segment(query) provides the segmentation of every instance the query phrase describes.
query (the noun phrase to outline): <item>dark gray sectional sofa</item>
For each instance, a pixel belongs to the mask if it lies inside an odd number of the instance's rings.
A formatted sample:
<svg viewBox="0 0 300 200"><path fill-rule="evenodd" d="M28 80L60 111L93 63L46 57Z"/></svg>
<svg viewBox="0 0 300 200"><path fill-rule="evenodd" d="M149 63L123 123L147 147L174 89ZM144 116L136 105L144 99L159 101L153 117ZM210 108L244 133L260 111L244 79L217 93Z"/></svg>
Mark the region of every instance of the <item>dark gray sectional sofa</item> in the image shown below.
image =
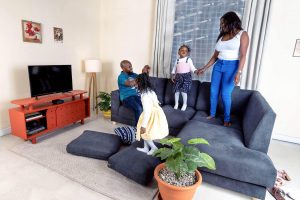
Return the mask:
<svg viewBox="0 0 300 200"><path fill-rule="evenodd" d="M159 100L168 120L169 125L170 135L181 137L184 143L189 139L197 137L201 137L207 139L211 145L197 145L200 150L209 154L215 159L217 169L213 171L203 168L200 169L205 182L261 199L265 199L266 188L273 186L276 178L276 170L271 160L267 154L276 115L266 101L258 91L245 90L235 87L232 96L232 127L224 127L222 121L223 108L221 98L219 101L216 119L206 120L209 113L210 101L210 83L206 82L193 81L192 89L188 95L188 107L186 111L177 110L173 109L174 101L174 95L172 91L173 85L169 79L151 77L151 81L154 87ZM119 99L119 91L117 90L112 92L112 116L110 120L130 125L134 125L134 113L123 106Z"/></svg>

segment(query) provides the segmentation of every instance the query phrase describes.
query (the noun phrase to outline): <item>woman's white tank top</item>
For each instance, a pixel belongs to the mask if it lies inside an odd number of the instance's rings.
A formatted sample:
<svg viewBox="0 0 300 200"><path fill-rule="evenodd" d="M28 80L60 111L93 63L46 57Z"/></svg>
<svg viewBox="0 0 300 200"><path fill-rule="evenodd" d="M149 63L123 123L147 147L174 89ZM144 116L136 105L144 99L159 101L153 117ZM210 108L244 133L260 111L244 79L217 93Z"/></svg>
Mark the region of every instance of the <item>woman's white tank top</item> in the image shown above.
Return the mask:
<svg viewBox="0 0 300 200"><path fill-rule="evenodd" d="M235 35L232 39L226 41L222 41L223 36L219 39L216 45L215 50L219 52L218 58L224 60L239 60L240 44L240 38L243 32L243 30L240 31L240 32Z"/></svg>

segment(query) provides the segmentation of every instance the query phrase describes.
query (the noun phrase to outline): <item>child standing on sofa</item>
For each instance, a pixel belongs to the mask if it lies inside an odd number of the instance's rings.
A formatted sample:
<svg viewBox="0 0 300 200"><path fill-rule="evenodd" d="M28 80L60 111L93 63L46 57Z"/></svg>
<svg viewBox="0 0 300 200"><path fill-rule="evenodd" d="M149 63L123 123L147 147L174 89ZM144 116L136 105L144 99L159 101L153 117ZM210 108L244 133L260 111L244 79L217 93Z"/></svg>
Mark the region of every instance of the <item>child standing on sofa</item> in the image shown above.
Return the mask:
<svg viewBox="0 0 300 200"><path fill-rule="evenodd" d="M172 77L171 79L174 84L174 86L173 90L175 94L175 104L174 109L178 109L178 105L179 97L180 93L181 93L183 100L183 105L181 109L183 111L185 111L187 106L187 93L190 91L192 83L192 79L191 72L196 73L197 69L195 68L191 59L189 56L190 52L191 51L189 46L184 44L182 45L181 45L178 51L179 57L176 61L172 71Z"/></svg>
<svg viewBox="0 0 300 200"><path fill-rule="evenodd" d="M143 108L143 111L138 121L137 128L136 140L140 140L141 137L144 141L144 148L137 148L137 150L148 154L148 155L152 155L157 148L153 141L153 140L157 139L161 139L165 137L169 134L168 125L166 117L162 109L159 104L157 96L152 87L147 73L143 73L137 76L136 81L137 88L141 95L141 99Z"/></svg>

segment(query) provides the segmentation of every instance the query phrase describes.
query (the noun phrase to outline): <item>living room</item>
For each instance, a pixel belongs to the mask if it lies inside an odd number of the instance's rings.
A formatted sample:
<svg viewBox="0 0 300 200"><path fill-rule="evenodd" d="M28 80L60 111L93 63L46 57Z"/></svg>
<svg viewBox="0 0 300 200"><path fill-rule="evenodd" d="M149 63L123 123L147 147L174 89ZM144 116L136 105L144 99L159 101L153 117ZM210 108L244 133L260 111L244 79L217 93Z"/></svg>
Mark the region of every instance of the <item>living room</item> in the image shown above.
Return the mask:
<svg viewBox="0 0 300 200"><path fill-rule="evenodd" d="M155 45L155 35L158 1L148 0L141 1L135 0L113 0L109 1L99 0L76 1L66 0L43 1L31 0L20 1L12 0L2 0L0 11L1 20L4 28L1 34L1 65L0 70L2 76L0 80L4 93L0 98L0 144L1 164L0 199L118 199L117 194L111 194L113 187L106 190L98 190L92 187L86 187L84 182L79 182L50 167L44 163L29 159L17 152L21 152L23 147L29 147L33 151L39 145L60 137L66 140L49 149L56 147L60 149L66 148L62 145L71 141L66 136L73 132L79 135L85 130L92 130L113 133L113 129L123 124L113 124L108 120L104 119L91 108L91 115L82 127L78 124L55 131L40 138L35 145L18 137L11 135L11 125L8 110L16 106L10 101L30 97L30 88L27 65L72 65L73 89L88 90L88 76L85 72L84 59L100 59L102 64L102 72L97 74L97 80L98 90L109 92L118 89L117 80L121 70L120 61L126 58L132 62L134 72L139 73L146 64L152 67ZM249 46L261 53L260 68L255 72L257 79L256 89L260 92L270 105L276 114L276 119L272 134L272 138L268 154L277 169L285 169L292 178L291 182L285 183L287 187L297 191L300 181L299 167L300 137L299 131L300 126L296 119L299 110L300 90L298 75L300 62L299 57L295 56L296 44L300 30L298 24L300 4L297 0L292 0L287 3L283 1L272 1L268 17L266 35L262 49L256 46ZM246 199L251 197L205 183L197 191L195 199ZM42 28L42 43L37 43L24 42L22 34L22 20L26 20L40 23ZM115 174L120 182L119 186L126 183L132 188L137 189L128 192L138 195L139 186L119 174ZM63 31L63 42L55 42L53 35L53 27L60 27ZM76 160L82 168L78 171L84 171L84 164L86 160ZM47 153L47 145L44 144L42 153ZM267 193L266 200L273 197ZM93 164L97 165L95 160L91 159ZM158 73L151 72L152 77ZM143 188L141 191L151 192Z"/></svg>

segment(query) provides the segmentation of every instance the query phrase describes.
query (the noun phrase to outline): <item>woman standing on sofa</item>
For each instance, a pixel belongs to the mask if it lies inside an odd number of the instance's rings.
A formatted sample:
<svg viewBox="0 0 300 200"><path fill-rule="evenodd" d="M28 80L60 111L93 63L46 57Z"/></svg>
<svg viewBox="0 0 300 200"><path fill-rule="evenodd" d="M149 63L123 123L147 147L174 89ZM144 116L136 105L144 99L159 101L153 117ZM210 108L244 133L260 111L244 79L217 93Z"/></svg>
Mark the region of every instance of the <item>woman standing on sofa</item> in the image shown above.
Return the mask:
<svg viewBox="0 0 300 200"><path fill-rule="evenodd" d="M198 74L202 74L210 67L214 64L211 80L210 99L210 115L206 118L211 119L215 117L217 105L219 95L220 91L224 107L224 126L230 126L231 95L235 85L239 83L241 74L245 63L247 50L249 43L249 37L246 31L243 30L241 26L241 21L235 12L228 12L222 16L220 20L220 33L218 37L214 53L208 63L198 70Z"/></svg>

